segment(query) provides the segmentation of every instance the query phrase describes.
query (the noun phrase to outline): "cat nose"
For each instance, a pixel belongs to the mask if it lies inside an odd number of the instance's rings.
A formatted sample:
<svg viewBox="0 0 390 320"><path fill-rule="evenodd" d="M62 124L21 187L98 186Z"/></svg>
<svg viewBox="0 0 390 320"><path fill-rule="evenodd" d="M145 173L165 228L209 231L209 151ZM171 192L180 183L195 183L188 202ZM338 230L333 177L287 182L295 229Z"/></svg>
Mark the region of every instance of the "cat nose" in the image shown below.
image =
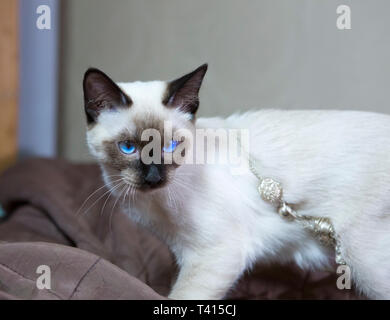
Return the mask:
<svg viewBox="0 0 390 320"><path fill-rule="evenodd" d="M162 181L162 178L160 174L159 170L157 166L152 164L152 165L149 166L147 173L145 177L145 182L152 187L155 186Z"/></svg>

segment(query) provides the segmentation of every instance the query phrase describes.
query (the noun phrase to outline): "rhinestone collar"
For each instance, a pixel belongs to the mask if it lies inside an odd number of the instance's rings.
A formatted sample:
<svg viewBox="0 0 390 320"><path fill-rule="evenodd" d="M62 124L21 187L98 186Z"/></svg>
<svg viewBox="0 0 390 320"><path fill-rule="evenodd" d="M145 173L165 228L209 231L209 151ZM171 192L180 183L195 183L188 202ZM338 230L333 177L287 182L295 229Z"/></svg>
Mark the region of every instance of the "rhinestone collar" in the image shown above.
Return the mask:
<svg viewBox="0 0 390 320"><path fill-rule="evenodd" d="M285 219L290 221L294 221L302 226L306 230L308 231L316 237L322 245L335 248L335 260L337 264L346 264L346 263L342 256L339 239L329 218L323 217L316 217L304 215L301 215L297 212L287 203L285 201L283 197L283 189L281 183L278 182L271 178L261 176L256 169L256 162L248 153L248 161L250 170L256 177L259 180L258 191L263 200L275 206L279 215Z"/></svg>

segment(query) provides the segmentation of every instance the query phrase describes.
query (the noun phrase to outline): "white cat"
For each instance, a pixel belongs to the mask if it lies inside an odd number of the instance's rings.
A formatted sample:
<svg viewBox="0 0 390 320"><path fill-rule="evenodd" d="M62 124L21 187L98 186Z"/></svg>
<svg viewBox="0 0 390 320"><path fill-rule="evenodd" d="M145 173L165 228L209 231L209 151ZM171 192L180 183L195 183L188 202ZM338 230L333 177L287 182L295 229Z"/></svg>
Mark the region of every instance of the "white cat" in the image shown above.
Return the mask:
<svg viewBox="0 0 390 320"><path fill-rule="evenodd" d="M171 153L177 152L182 141L162 139L160 160L146 164L141 155L148 142L140 137L146 129L154 129L164 137L164 121L171 121L174 132L184 128L192 132L200 128L248 128L250 137L249 152L258 162L257 170L264 177L271 177L283 185L284 199L302 214L330 218L340 239L343 257L352 270L353 280L357 288L370 298L390 298L390 115L350 111L298 111L264 110L221 118L194 118L198 105L198 93L208 65L203 65L191 73L171 82L154 81L115 84L107 75L96 69L88 69L84 79L85 110L88 122L87 139L90 150L100 163L105 181L116 196L123 200L124 208L131 217L151 230L168 244L176 257L180 268L180 273L169 297L176 299L222 299L243 272L257 261L286 263L294 261L303 268L326 268L335 256L333 250L322 246L315 237L293 221L287 221L277 214L275 207L261 199L257 190L258 180L250 170L240 175L232 175L230 164L165 164L164 160ZM155 156L151 150L148 155Z"/></svg>

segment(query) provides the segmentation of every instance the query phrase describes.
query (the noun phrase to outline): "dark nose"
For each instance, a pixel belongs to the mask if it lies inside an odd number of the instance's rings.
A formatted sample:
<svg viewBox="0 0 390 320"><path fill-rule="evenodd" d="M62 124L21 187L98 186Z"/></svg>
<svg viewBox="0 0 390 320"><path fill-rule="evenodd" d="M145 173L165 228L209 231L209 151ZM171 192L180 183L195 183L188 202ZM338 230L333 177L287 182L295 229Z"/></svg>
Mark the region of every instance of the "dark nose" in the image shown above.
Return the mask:
<svg viewBox="0 0 390 320"><path fill-rule="evenodd" d="M159 168L155 165L153 165L153 164L149 166L147 173L145 177L145 182L152 187L155 186L161 182L162 178L160 174Z"/></svg>

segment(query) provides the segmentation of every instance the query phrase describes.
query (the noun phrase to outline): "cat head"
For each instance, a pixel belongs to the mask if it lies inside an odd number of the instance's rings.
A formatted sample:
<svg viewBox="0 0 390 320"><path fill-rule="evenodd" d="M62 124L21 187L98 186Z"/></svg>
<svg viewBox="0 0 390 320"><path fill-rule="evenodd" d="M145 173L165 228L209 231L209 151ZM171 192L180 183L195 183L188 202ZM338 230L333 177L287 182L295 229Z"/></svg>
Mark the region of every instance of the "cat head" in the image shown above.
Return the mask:
<svg viewBox="0 0 390 320"><path fill-rule="evenodd" d="M114 186L119 180L134 188L144 191L157 189L163 187L173 179L176 169L181 165L175 160L175 155L182 159L186 156L186 152L190 147L191 139L185 139L185 135L180 135L180 130L185 129L190 132L194 130L195 115L199 105L199 98L198 94L207 69L206 63L192 72L172 81L167 82L161 81L122 83L115 83L109 76L97 69L88 69L85 74L83 83L84 97L84 105L87 122L87 140L89 149L99 162L103 170L105 181Z"/></svg>

